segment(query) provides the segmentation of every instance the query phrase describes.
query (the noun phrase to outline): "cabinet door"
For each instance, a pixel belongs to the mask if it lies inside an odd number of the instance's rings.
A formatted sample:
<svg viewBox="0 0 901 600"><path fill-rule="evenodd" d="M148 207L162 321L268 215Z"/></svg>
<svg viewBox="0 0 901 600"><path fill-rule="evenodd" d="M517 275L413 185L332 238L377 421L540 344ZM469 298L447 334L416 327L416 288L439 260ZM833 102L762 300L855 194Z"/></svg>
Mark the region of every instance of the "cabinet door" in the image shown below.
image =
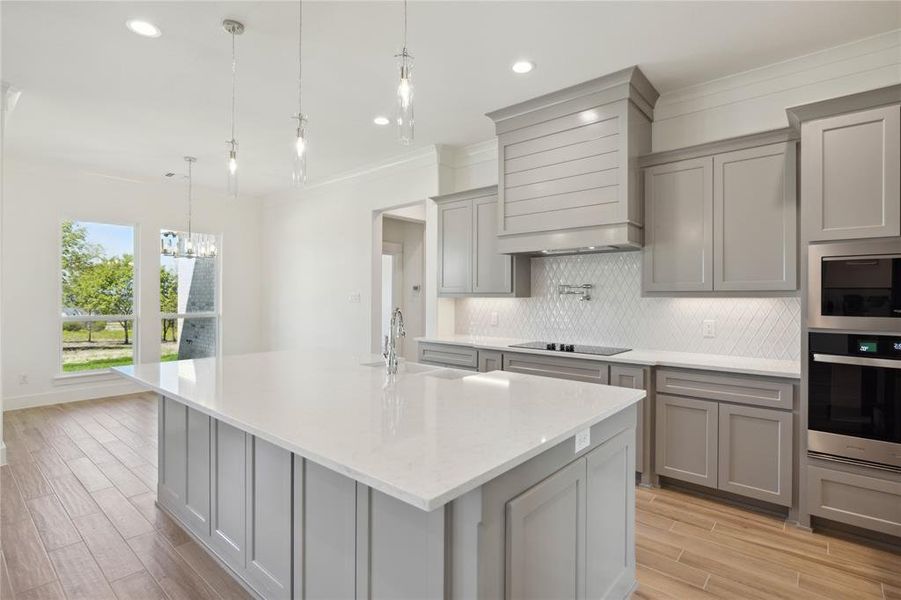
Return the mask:
<svg viewBox="0 0 901 600"><path fill-rule="evenodd" d="M243 573L246 566L247 542L246 521L246 506L248 474L248 446L245 432L220 421L215 421L214 431L213 508L211 515L212 526L211 545L225 562L237 572Z"/></svg>
<svg viewBox="0 0 901 600"><path fill-rule="evenodd" d="M592 360L531 354L503 353L503 370L513 372L602 384L607 384L609 380L609 364Z"/></svg>
<svg viewBox="0 0 901 600"><path fill-rule="evenodd" d="M251 464L253 475L247 488L247 527L248 531L247 580L267 599L290 599L292 595L292 576L291 554L292 548L293 476L292 453L256 437L248 436L250 446Z"/></svg>
<svg viewBox="0 0 901 600"><path fill-rule="evenodd" d="M763 290L792 290L797 288L797 248L796 154L794 142L758 147L721 154L714 157L714 289L728 291Z"/></svg>
<svg viewBox="0 0 901 600"><path fill-rule="evenodd" d="M719 404L719 464L718 485L720 489L786 506L792 505L792 413L768 409L726 404Z"/></svg>
<svg viewBox="0 0 901 600"><path fill-rule="evenodd" d="M901 232L901 184L899 170L901 159L901 107L894 105L813 121L802 125L802 191L809 241L898 236Z"/></svg>
<svg viewBox="0 0 901 600"><path fill-rule="evenodd" d="M615 598L626 598L635 578L634 524L635 520L634 455L630 448L634 443L630 431L623 431L605 442L587 455L586 550L586 597L590 599Z"/></svg>
<svg viewBox="0 0 901 600"><path fill-rule="evenodd" d="M586 460L579 459L508 502L506 508L506 555L507 559L506 596L508 600L580 599L585 598L585 565L586 481Z"/></svg>
<svg viewBox="0 0 901 600"><path fill-rule="evenodd" d="M187 409L187 462L185 503L183 516L187 525L199 536L205 539L210 536L210 523L211 457L210 453L211 443L211 417L192 409Z"/></svg>
<svg viewBox="0 0 901 600"><path fill-rule="evenodd" d="M649 167L645 173L645 243L642 274L644 291L709 291L713 289L713 159L708 157Z"/></svg>
<svg viewBox="0 0 901 600"><path fill-rule="evenodd" d="M502 352L494 351L478 350L479 372L483 373L503 369L502 361Z"/></svg>
<svg viewBox="0 0 901 600"><path fill-rule="evenodd" d="M438 204L438 292L454 294L471 292L472 233L473 221L471 200L456 201Z"/></svg>
<svg viewBox="0 0 901 600"><path fill-rule="evenodd" d="M513 292L512 256L499 254L497 250L497 195L474 199L472 206L473 215L472 284L472 292L479 294L508 294Z"/></svg>
<svg viewBox="0 0 901 600"><path fill-rule="evenodd" d="M718 406L717 402L671 396L657 393L656 398L656 469L658 474L710 487L717 487L717 452Z"/></svg>
<svg viewBox="0 0 901 600"><path fill-rule="evenodd" d="M179 516L183 516L183 508L186 496L187 474L187 407L177 401L161 397L159 411L159 424L162 448L160 454L158 494L159 500L164 506Z"/></svg>
<svg viewBox="0 0 901 600"><path fill-rule="evenodd" d="M610 385L645 390L646 386L645 368L619 365L610 365ZM644 461L645 455L645 406L649 399L645 398L639 401L637 408L636 438L635 451L636 456L635 460L636 472L645 473Z"/></svg>

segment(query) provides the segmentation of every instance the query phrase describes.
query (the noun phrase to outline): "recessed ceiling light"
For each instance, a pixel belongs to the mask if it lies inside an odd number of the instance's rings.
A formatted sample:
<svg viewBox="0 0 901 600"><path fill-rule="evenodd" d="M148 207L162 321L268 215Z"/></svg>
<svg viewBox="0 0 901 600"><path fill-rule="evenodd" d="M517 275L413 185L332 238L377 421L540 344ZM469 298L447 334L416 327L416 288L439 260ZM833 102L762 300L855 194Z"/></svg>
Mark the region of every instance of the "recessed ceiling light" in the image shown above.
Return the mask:
<svg viewBox="0 0 901 600"><path fill-rule="evenodd" d="M524 74L528 73L534 69L535 65L533 62L524 60L515 62L512 66L513 71L518 74Z"/></svg>
<svg viewBox="0 0 901 600"><path fill-rule="evenodd" d="M389 124L389 119L383 116L376 116L373 120L374 124L381 126L383 126Z"/></svg>
<svg viewBox="0 0 901 600"><path fill-rule="evenodd" d="M155 38L161 36L161 30L152 23L138 19L131 19L126 22L127 27L133 32L139 35L146 37Z"/></svg>

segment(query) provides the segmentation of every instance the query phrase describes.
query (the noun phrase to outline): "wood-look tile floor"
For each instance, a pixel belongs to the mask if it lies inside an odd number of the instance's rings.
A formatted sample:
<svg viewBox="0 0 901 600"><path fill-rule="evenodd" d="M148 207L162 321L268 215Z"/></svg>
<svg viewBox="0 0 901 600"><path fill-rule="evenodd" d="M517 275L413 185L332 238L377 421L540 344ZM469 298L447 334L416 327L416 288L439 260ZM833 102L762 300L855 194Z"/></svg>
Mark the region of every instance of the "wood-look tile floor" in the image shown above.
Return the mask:
<svg viewBox="0 0 901 600"><path fill-rule="evenodd" d="M151 395L137 395L6 412L4 417L8 464L0 470L0 599L134 599L147 600L240 599L249 596L171 520L154 506L157 465L157 403ZM823 534L802 532L774 517L668 489L637 490L637 555L639 588L632 599L750 598L872 599L901 600L901 555Z"/></svg>

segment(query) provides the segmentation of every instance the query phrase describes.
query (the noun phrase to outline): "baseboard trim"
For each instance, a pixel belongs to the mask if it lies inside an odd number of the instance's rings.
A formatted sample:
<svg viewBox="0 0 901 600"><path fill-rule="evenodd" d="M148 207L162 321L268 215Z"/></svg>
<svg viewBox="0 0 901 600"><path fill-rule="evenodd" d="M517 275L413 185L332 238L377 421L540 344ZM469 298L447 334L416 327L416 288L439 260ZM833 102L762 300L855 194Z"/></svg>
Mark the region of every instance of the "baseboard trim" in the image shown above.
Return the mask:
<svg viewBox="0 0 901 600"><path fill-rule="evenodd" d="M10 397L5 397L3 401L3 412L7 411L28 408L121 395L131 394L146 391L135 383L127 381L118 381L112 384L96 385L74 388L68 385L63 389L36 394Z"/></svg>

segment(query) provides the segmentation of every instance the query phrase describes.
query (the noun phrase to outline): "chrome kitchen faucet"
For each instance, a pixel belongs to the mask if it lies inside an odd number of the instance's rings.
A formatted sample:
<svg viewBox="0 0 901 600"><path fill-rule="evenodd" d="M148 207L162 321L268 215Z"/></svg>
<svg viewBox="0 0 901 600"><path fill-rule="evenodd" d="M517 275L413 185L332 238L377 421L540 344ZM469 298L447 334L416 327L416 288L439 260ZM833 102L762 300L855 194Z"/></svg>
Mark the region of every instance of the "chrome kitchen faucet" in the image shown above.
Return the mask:
<svg viewBox="0 0 901 600"><path fill-rule="evenodd" d="M389 335L385 336L385 347L383 355L386 361L387 369L387 373L390 375L396 374L398 362L396 348L397 341L398 337L405 337L404 319L400 308L395 308L392 314L389 330Z"/></svg>

